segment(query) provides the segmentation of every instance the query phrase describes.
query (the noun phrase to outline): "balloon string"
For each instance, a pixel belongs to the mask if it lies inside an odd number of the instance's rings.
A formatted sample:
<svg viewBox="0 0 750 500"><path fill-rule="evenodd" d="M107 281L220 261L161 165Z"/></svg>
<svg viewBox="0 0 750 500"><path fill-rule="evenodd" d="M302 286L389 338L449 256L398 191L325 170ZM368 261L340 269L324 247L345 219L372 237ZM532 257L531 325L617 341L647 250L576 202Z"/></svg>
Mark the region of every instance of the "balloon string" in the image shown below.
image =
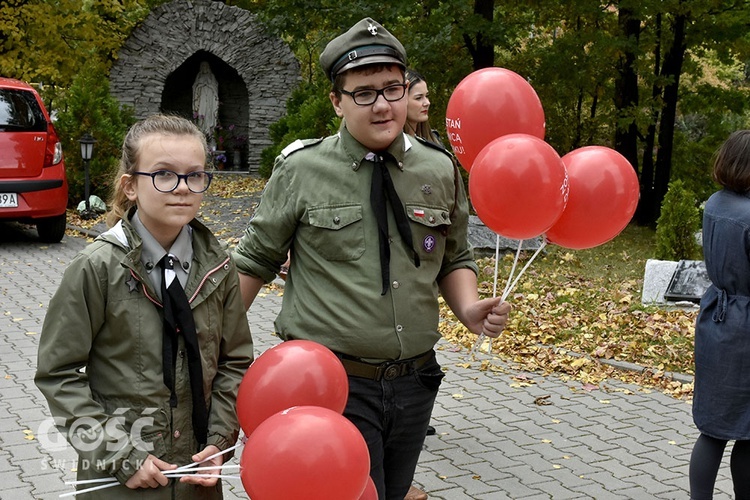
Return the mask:
<svg viewBox="0 0 750 500"><path fill-rule="evenodd" d="M522 275L535 259L547 245L547 241L542 241L540 246L521 270L515 279L512 284L504 293L502 297L503 302L515 287Z"/></svg>
<svg viewBox="0 0 750 500"><path fill-rule="evenodd" d="M493 298L497 296L498 269L499 263L499 239L500 237L498 233L496 236L495 260L494 272L493 289Z"/></svg>
<svg viewBox="0 0 750 500"><path fill-rule="evenodd" d="M174 472L183 471L190 469L208 461L221 455L225 454L238 448L246 443L244 437L241 441L234 446L226 449L217 453L213 454L199 462L195 462L173 469Z"/></svg>
<svg viewBox="0 0 750 500"><path fill-rule="evenodd" d="M495 262L493 288L493 298L497 296L498 268L499 264L499 255L500 235L496 234ZM503 300L506 298L508 289L511 285L511 281L513 277L520 254L523 242L523 240L519 240L517 250L503 295ZM483 343L487 337L482 331L477 338L469 354L472 358ZM489 338L488 354L492 352L492 338Z"/></svg>
<svg viewBox="0 0 750 500"><path fill-rule="evenodd" d="M519 240L517 250L508 278L502 297L504 301L511 287L511 283L520 257L520 253L522 248L523 240ZM499 236L498 238L498 247L499 245ZM496 264L497 262L497 256L496 258ZM497 266L496 268L496 274L497 272Z"/></svg>
<svg viewBox="0 0 750 500"><path fill-rule="evenodd" d="M169 471L165 471L165 475L174 475L191 469L216 457L237 449L245 443L247 437L243 437L236 445L214 454L206 458L200 462L195 462ZM62 498L75 496L79 494L108 488L120 485L120 483L115 478L105 479L112 482L93 487L62 494L58 497ZM81 484L97 482L101 482L104 480L82 480L84 481L75 482L75 484ZM195 474L198 478L203 476ZM194 470L204 469L206 468L198 468ZM215 475L211 475L211 477L218 477Z"/></svg>
<svg viewBox="0 0 750 500"><path fill-rule="evenodd" d="M76 496L76 495L80 494L94 491L108 488L120 485L119 481L115 480L116 481L108 483L102 485L66 493L59 495L59 498L70 497Z"/></svg>
<svg viewBox="0 0 750 500"><path fill-rule="evenodd" d="M507 297L513 290L524 273L535 259L548 244L545 238L539 247L513 280L513 277L520 254L522 246L523 240L519 240L519 244L505 289L500 302L505 301ZM473 356L485 340L486 336L483 331L478 337L473 346L470 352L470 356ZM495 273L495 284L497 283L498 267L499 234L496 242ZM488 354L492 352L492 340L490 337ZM493 288L493 297L496 297L496 289Z"/></svg>

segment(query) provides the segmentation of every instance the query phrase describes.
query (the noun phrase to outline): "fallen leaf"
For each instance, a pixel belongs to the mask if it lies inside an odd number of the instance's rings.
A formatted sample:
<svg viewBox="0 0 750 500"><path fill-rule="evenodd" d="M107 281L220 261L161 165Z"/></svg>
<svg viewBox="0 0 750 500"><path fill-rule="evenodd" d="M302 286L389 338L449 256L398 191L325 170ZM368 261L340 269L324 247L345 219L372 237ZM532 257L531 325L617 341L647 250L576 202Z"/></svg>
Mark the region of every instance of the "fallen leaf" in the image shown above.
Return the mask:
<svg viewBox="0 0 750 500"><path fill-rule="evenodd" d="M553 402L549 401L550 395L544 395L536 398L535 397L534 403L537 405L551 405L552 403Z"/></svg>

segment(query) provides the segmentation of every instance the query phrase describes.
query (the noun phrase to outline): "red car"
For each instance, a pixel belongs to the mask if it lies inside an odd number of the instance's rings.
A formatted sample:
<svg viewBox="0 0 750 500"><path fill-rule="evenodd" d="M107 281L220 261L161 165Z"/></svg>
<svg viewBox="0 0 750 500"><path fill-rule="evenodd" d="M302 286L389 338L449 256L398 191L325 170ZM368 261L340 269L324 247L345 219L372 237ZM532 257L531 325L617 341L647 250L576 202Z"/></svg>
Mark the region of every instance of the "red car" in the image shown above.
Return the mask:
<svg viewBox="0 0 750 500"><path fill-rule="evenodd" d="M13 220L36 225L40 240L44 242L58 242L63 238L66 225L66 210L68 199L68 188L61 143L41 98L33 87L22 81L0 77L0 220Z"/></svg>

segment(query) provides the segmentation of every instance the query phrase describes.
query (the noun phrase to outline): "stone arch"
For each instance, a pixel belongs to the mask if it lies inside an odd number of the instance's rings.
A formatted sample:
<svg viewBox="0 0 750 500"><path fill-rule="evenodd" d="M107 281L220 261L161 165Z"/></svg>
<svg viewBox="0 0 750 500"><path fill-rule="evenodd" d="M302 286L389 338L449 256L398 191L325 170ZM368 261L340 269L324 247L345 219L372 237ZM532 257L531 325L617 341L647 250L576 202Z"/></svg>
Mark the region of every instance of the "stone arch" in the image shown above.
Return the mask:
<svg viewBox="0 0 750 500"><path fill-rule="evenodd" d="M246 10L209 0L175 0L155 8L124 43L110 76L110 93L122 104L132 106L138 119L157 112L169 112L192 117L192 85L200 63L207 60L219 83L219 119L222 126L233 125L237 134L246 135L248 139L242 153L242 170L257 172L261 151L271 143L267 128L284 114L286 100L301 78L299 64L288 46L279 39L267 35L256 17Z"/></svg>

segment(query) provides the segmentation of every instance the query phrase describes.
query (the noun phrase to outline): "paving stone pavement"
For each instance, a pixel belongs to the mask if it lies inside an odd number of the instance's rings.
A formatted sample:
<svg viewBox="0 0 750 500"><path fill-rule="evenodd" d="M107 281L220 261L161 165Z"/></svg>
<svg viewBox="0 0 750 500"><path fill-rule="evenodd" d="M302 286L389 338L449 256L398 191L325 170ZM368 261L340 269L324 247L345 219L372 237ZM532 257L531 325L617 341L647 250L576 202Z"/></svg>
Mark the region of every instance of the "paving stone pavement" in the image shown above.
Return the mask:
<svg viewBox="0 0 750 500"><path fill-rule="evenodd" d="M454 500L465 499L688 499L688 461L697 432L692 423L689 404L657 392L644 392L638 387L612 380L589 392L578 383L556 377L518 371L496 359L497 371L478 371L479 362L469 362L466 351L456 351L450 343L441 342L437 354L447 373L431 419L438 435L427 437L415 480L434 499ZM85 239L66 236L61 244L48 245L37 242L35 231L25 226L0 224L0 463L0 500L52 499L73 489L63 483L74 478L75 454L49 426L50 420L46 402L33 384L37 344L47 304L58 284L64 268L86 243ZM282 301L278 291L265 289L247 313L258 354L279 342L273 333L273 322ZM717 484L717 499L731 498L732 486L726 457ZM248 499L239 481L224 484L226 499Z"/></svg>

